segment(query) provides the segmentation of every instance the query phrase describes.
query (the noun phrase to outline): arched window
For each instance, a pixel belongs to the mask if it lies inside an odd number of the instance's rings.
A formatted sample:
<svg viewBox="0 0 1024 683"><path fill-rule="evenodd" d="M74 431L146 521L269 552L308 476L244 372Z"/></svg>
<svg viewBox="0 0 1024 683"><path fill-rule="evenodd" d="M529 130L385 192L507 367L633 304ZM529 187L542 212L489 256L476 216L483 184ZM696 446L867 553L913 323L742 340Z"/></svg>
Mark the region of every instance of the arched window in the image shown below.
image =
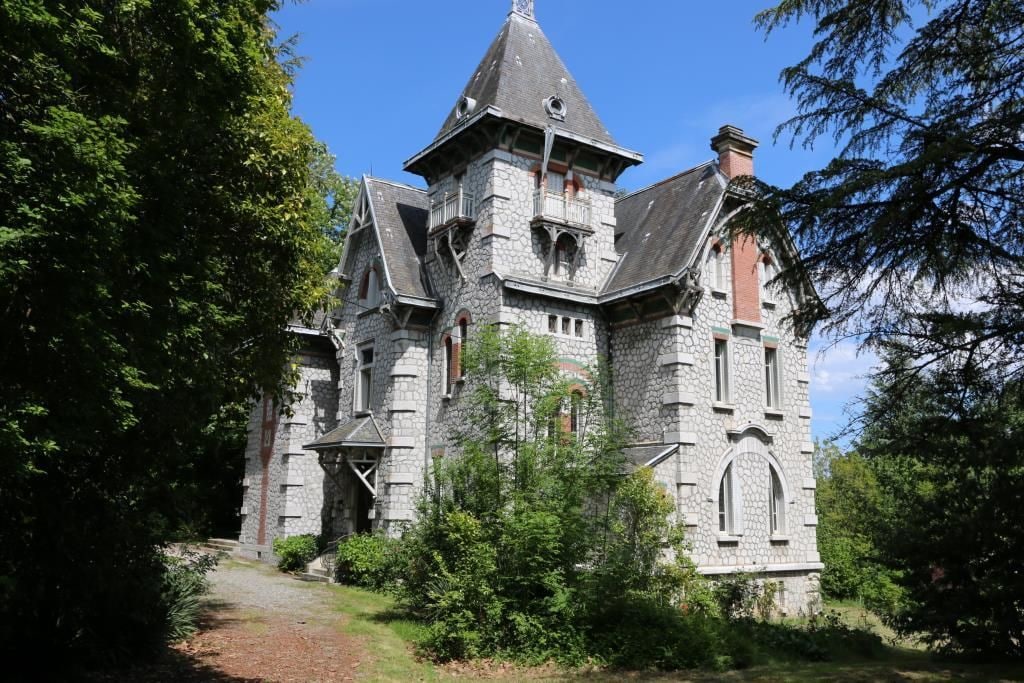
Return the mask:
<svg viewBox="0 0 1024 683"><path fill-rule="evenodd" d="M723 251L721 245L716 243L709 249L707 261L709 283L712 289L718 291L726 291L725 262Z"/></svg>
<svg viewBox="0 0 1024 683"><path fill-rule="evenodd" d="M446 336L444 340L444 346L445 360L443 372L444 372L444 394L449 397L452 393L453 377L453 341L451 336Z"/></svg>
<svg viewBox="0 0 1024 683"><path fill-rule="evenodd" d="M581 410L583 402L583 395L577 391L573 391L570 396L569 427L569 432L574 435L579 435L581 424Z"/></svg>
<svg viewBox="0 0 1024 683"><path fill-rule="evenodd" d="M555 247L555 257L553 267L554 274L566 278L572 278L575 264L577 244L574 238L567 234L563 234L558 237Z"/></svg>
<svg viewBox="0 0 1024 683"><path fill-rule="evenodd" d="M785 533L785 498L781 480L774 466L769 465L770 478L769 505L769 523L771 535L776 536L781 535Z"/></svg>
<svg viewBox="0 0 1024 683"><path fill-rule="evenodd" d="M466 367L466 346L468 339L468 318L463 317L458 321L459 335L458 373L460 378L465 375Z"/></svg>
<svg viewBox="0 0 1024 683"><path fill-rule="evenodd" d="M734 463L730 463L726 468L720 482L718 498L719 532L728 535L734 535L736 531L736 517L734 469Z"/></svg>
<svg viewBox="0 0 1024 683"><path fill-rule="evenodd" d="M365 273L360 291L360 305L366 308L374 308L379 304L380 294L380 286L376 266L372 266Z"/></svg>
<svg viewBox="0 0 1024 683"><path fill-rule="evenodd" d="M778 268L776 263L770 254L764 254L758 262L760 293L762 302L766 302L770 303L774 301L773 287L770 283L779 273Z"/></svg>

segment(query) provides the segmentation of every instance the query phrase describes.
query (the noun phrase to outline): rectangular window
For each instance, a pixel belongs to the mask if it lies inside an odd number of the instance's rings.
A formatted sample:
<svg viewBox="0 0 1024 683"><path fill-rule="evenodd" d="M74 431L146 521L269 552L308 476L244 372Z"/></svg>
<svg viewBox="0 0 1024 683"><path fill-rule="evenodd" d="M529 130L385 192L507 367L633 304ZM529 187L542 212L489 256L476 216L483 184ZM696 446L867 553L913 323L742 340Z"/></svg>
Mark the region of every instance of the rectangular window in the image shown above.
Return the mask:
<svg viewBox="0 0 1024 683"><path fill-rule="evenodd" d="M715 339L714 346L715 401L721 403L729 403L729 373L728 344L727 340Z"/></svg>
<svg viewBox="0 0 1024 683"><path fill-rule="evenodd" d="M548 331L553 334L557 333L558 329L558 316L552 315L548 315Z"/></svg>
<svg viewBox="0 0 1024 683"><path fill-rule="evenodd" d="M584 335L583 332L584 326L584 322L581 320L575 320L575 336L581 339Z"/></svg>
<svg viewBox="0 0 1024 683"><path fill-rule="evenodd" d="M563 335L569 336L571 332L571 319L567 317L563 317L561 323L561 331Z"/></svg>
<svg viewBox="0 0 1024 683"><path fill-rule="evenodd" d="M773 348L765 348L765 371L766 407L777 409L781 407L778 356L777 349Z"/></svg>
<svg viewBox="0 0 1024 683"><path fill-rule="evenodd" d="M372 345L357 348L357 359L358 363L355 390L355 409L359 412L366 412L370 411L372 392L372 382L374 358L374 349Z"/></svg>

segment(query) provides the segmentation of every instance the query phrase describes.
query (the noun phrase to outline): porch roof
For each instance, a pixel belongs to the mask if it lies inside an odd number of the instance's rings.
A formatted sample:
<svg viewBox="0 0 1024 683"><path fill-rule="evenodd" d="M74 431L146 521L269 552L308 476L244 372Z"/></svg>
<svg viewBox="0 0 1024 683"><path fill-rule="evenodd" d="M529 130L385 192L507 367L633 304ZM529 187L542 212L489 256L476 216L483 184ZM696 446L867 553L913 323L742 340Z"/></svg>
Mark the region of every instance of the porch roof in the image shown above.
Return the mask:
<svg viewBox="0 0 1024 683"><path fill-rule="evenodd" d="M344 447L358 447L385 448L385 442L372 416L358 417L332 430L309 444L302 446L307 450L323 450Z"/></svg>
<svg viewBox="0 0 1024 683"><path fill-rule="evenodd" d="M642 445L626 447L623 451L627 459L626 467L628 471L632 471L645 467L654 467L678 450L678 444L657 444L655 445Z"/></svg>

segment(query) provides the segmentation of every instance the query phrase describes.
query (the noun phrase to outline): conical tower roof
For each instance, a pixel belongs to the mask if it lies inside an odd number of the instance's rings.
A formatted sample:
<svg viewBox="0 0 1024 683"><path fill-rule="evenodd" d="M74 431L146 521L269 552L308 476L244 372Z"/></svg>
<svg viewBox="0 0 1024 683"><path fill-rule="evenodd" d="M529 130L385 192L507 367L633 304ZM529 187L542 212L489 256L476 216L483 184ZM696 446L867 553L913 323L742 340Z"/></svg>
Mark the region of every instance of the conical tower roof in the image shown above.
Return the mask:
<svg viewBox="0 0 1024 683"><path fill-rule="evenodd" d="M491 106L500 109L504 117L542 128L553 125L582 137L617 146L568 70L535 20L514 11L509 16L450 112L435 140L440 139L453 130L472 112ZM561 100L561 107L549 105L552 97Z"/></svg>

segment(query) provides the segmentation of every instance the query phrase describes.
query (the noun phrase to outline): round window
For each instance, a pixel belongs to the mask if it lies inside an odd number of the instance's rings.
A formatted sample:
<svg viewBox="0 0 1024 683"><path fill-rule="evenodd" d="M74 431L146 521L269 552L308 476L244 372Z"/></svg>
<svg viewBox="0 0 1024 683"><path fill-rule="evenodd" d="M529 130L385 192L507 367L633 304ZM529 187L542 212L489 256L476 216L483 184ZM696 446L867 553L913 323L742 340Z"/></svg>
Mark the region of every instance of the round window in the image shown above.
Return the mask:
<svg viewBox="0 0 1024 683"><path fill-rule="evenodd" d="M544 103L545 109L550 117L559 120L564 120L566 115L567 108L565 102L560 98L556 96L552 96L547 98Z"/></svg>
<svg viewBox="0 0 1024 683"><path fill-rule="evenodd" d="M459 101L456 108L456 117L460 119L468 115L472 114L476 106L476 100L475 100L464 95Z"/></svg>

